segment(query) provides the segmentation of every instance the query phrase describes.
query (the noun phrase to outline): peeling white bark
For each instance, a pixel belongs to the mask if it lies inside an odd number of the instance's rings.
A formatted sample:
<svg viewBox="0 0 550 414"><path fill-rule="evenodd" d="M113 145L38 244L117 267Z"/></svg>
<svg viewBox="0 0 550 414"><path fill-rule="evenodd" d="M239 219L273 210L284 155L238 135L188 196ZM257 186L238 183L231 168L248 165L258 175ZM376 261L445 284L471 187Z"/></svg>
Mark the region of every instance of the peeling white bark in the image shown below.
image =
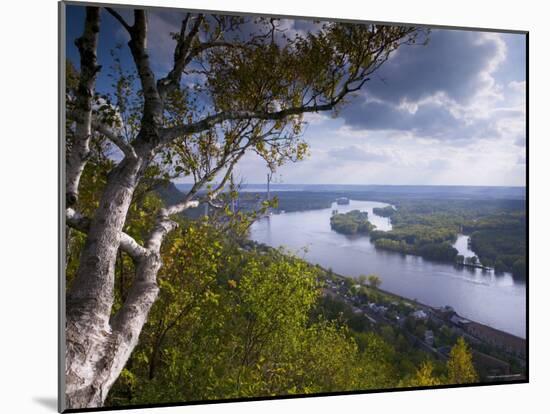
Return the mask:
<svg viewBox="0 0 550 414"><path fill-rule="evenodd" d="M67 351L67 362L66 373L67 377L66 400L69 408L89 408L102 406L110 389L120 374L137 343L141 331L150 310L157 297L159 289L156 283L156 275L161 265L159 255L155 253L149 253L137 261L136 279L134 281L125 304L114 317L106 330L91 329L98 322L92 318L80 318L77 322L71 321L67 326L67 342L71 344Z"/></svg>

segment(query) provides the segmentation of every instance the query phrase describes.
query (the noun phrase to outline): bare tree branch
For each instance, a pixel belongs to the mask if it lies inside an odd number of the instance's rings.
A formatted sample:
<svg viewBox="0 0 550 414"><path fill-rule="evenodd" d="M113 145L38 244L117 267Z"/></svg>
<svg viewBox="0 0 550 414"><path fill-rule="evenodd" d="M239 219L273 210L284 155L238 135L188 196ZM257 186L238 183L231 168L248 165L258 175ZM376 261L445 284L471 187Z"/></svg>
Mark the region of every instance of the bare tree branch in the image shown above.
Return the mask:
<svg viewBox="0 0 550 414"><path fill-rule="evenodd" d="M206 202L211 203L219 194L223 189L232 172L234 166L244 154L246 150L246 146L233 158L228 166L226 157L219 161L218 165L207 175L194 185L181 202L160 210L155 226L146 242L146 248L152 251L160 251L160 247L165 236L175 229L179 225L169 217L180 213L191 208L195 208L199 206L200 202ZM227 167L225 174L221 181L214 190L210 192L201 200L193 200L193 198L203 185L216 175L220 171L225 167Z"/></svg>
<svg viewBox="0 0 550 414"><path fill-rule="evenodd" d="M161 129L160 135L160 145L165 144L179 137L204 131L209 129L222 122L229 120L245 120L249 119L268 120L281 120L290 116L313 112L319 112L331 110L339 103L350 90L348 90L344 93L339 95L327 104L306 106L294 107L275 112L255 111L227 111L208 116L199 121L189 124Z"/></svg>
<svg viewBox="0 0 550 414"><path fill-rule="evenodd" d="M137 158L137 155L133 146L125 141L123 137L110 128L104 123L97 120L93 120L92 124L92 128L98 132L103 135L119 148L123 152L125 156L133 158Z"/></svg>
<svg viewBox="0 0 550 414"><path fill-rule="evenodd" d="M124 20L115 10L108 8L107 10L115 17L128 32L131 38L128 44L132 54L142 86L144 100L144 104L142 120L142 127L137 139L141 141L149 141L154 140L157 135L157 127L162 124L163 102L158 90L153 71L152 71L146 46L147 34L147 19L145 10L134 9L134 26L129 26Z"/></svg>
<svg viewBox="0 0 550 414"><path fill-rule="evenodd" d="M169 91L179 86L181 75L185 67L189 62L188 54L192 47L193 43L197 37L201 25L205 17L201 13L196 17L195 21L188 34L186 34L188 24L191 17L189 12L182 21L181 27L176 47L174 53L174 64L173 68L166 77L158 81L158 87L161 97L164 99Z"/></svg>
<svg viewBox="0 0 550 414"><path fill-rule="evenodd" d="M106 7L105 9L117 20L118 20L125 29L129 32L133 29L117 11L110 7Z"/></svg>
<svg viewBox="0 0 550 414"><path fill-rule="evenodd" d="M185 200L168 208L161 209L157 218L156 223L147 240L146 247L148 250L158 252L166 235L173 231L178 227L178 223L175 221L170 219L170 216L176 214L180 213L190 208L194 208L199 206L199 201L195 200Z"/></svg>
<svg viewBox="0 0 550 414"><path fill-rule="evenodd" d="M222 179L215 189L209 192L208 193L204 201L211 201L217 198L220 193L224 189L227 182L230 178L232 174L234 167L242 157L245 153L248 146L242 148L240 152L230 161L226 171ZM224 164L228 162L225 160Z"/></svg>
<svg viewBox="0 0 550 414"><path fill-rule="evenodd" d="M145 256L147 253L146 249L140 245L137 241L127 234L123 232L121 235L120 246L121 249L128 254L135 260L137 260ZM71 208L66 208L66 222L68 226L84 233L88 232L91 221L89 218L82 215Z"/></svg>
<svg viewBox="0 0 550 414"><path fill-rule="evenodd" d="M137 155L132 145L126 142L123 137L111 128L105 123L99 120L92 115L91 128L92 130L97 132L104 136L108 139L120 149L125 155L136 159ZM77 115L75 111L68 111L66 115L67 115L67 119L76 119Z"/></svg>

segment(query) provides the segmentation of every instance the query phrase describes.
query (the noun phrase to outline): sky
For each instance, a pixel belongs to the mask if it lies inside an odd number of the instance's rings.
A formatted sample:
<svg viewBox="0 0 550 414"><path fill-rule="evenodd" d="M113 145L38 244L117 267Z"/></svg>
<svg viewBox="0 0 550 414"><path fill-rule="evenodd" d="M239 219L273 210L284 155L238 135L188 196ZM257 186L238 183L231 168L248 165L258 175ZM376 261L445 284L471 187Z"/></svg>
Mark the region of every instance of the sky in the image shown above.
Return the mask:
<svg viewBox="0 0 550 414"><path fill-rule="evenodd" d="M432 31L427 45L401 46L364 86L339 112L336 118L324 113L306 114L307 124L303 137L310 147L310 154L305 160L280 167L275 174L275 182L289 184L489 185L508 186L524 186L526 178L526 40L523 34L438 29ZM148 45L155 73L160 77L169 70L175 43L169 33L178 31L181 14L167 11L150 11ZM126 44L128 38L124 30L108 13L102 12L98 60L107 69L112 62L110 51L116 43L122 43L121 58L124 64L133 65ZM267 170L264 160L253 154L247 154L235 170L237 177L247 183L264 183ZM67 57L73 61L79 61L74 39L81 33L84 12L81 6L67 6ZM284 23L289 30L303 33L313 27L309 21L288 19ZM98 90L109 90L111 81L103 69L98 77ZM123 13L131 19L126 9Z"/></svg>

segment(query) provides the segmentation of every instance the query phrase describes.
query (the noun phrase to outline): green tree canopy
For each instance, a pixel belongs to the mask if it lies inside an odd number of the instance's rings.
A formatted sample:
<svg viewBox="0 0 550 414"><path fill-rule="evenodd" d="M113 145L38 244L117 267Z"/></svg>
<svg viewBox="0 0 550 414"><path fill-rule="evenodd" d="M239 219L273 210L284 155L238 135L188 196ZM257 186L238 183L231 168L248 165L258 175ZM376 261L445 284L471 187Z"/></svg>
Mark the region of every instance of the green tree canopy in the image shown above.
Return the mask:
<svg viewBox="0 0 550 414"><path fill-rule="evenodd" d="M447 364L447 383L454 384L473 383L478 381L478 376L473 364L471 351L463 337L459 337L456 343L451 350Z"/></svg>
<svg viewBox="0 0 550 414"><path fill-rule="evenodd" d="M376 289L379 288L382 282L382 280L376 275L372 274L367 277L370 286Z"/></svg>

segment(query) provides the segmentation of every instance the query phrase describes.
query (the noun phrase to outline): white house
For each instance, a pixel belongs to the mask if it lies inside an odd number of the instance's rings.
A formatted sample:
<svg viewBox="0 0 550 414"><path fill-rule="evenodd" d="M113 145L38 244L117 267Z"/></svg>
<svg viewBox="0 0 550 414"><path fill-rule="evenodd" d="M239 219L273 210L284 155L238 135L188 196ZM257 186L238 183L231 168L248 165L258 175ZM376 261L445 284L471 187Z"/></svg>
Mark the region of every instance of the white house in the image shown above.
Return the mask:
<svg viewBox="0 0 550 414"><path fill-rule="evenodd" d="M421 310L416 310L416 311L412 313L412 315L415 319L420 320L426 320L428 317L427 313L424 310L420 309Z"/></svg>

